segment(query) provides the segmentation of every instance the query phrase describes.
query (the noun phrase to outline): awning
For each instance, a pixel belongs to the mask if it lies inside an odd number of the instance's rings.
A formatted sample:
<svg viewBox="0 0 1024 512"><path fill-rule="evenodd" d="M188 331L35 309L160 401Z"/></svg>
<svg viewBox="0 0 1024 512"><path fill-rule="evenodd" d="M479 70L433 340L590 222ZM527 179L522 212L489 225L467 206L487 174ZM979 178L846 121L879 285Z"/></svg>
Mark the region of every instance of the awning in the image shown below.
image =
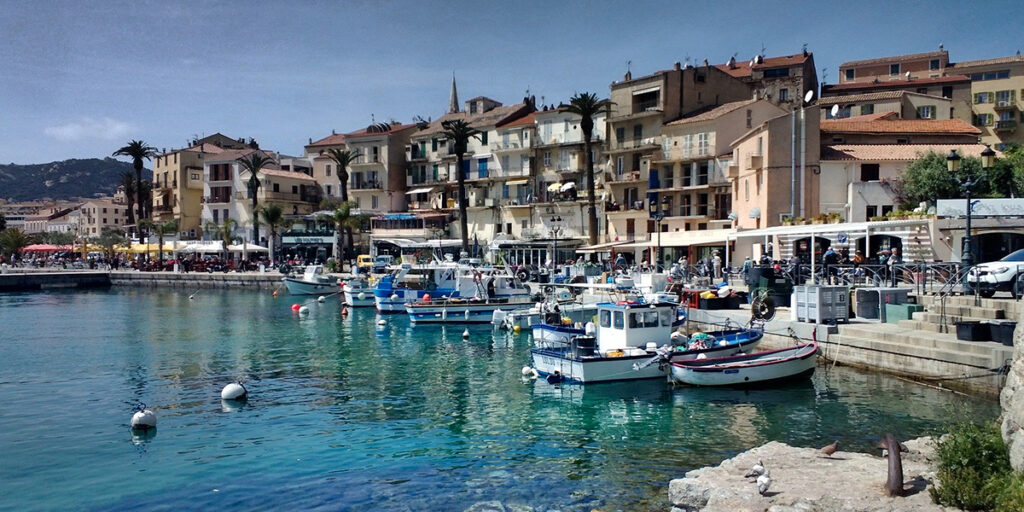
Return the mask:
<svg viewBox="0 0 1024 512"><path fill-rule="evenodd" d="M561 186L562 186L561 183L556 182L549 185L547 189L549 191L556 191L560 190Z"/></svg>
<svg viewBox="0 0 1024 512"><path fill-rule="evenodd" d="M560 190L563 192L570 190L576 187L576 184L573 182L567 182L561 186Z"/></svg>
<svg viewBox="0 0 1024 512"><path fill-rule="evenodd" d="M229 245L227 249L231 252L269 252L269 248L253 244L239 244L237 245Z"/></svg>
<svg viewBox="0 0 1024 512"><path fill-rule="evenodd" d="M632 95L634 95L634 96L648 93L652 92L656 92L660 90L660 86L653 86L655 87L651 87L634 91L633 91Z"/></svg>
<svg viewBox="0 0 1024 512"><path fill-rule="evenodd" d="M506 181L506 185L512 186L515 185L524 185L528 184L529 180L527 179L517 179L515 180L511 180L507 182Z"/></svg>
<svg viewBox="0 0 1024 512"><path fill-rule="evenodd" d="M615 242L610 242L592 245L584 246L577 249L576 252L582 254L586 254L603 252L607 252L613 249L628 243L628 241L613 241Z"/></svg>
<svg viewBox="0 0 1024 512"><path fill-rule="evenodd" d="M406 192L407 195L412 195L424 193L428 193L434 190L434 187L428 187L424 188L419 188L411 190Z"/></svg>

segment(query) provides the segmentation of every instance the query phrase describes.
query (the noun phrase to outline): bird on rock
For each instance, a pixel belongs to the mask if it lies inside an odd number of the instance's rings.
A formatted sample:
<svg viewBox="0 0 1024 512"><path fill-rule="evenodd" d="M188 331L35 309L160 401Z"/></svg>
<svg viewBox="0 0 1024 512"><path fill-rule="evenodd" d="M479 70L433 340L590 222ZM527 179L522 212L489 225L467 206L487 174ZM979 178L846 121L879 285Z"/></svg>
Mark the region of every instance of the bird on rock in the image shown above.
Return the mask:
<svg viewBox="0 0 1024 512"><path fill-rule="evenodd" d="M756 481L758 489L759 494L763 496L767 493L772 481L770 477L770 473L766 471L766 473L758 477Z"/></svg>
<svg viewBox="0 0 1024 512"><path fill-rule="evenodd" d="M760 476L765 473L765 469L763 463L759 460L756 464L752 466L751 470L743 477L747 478L755 478Z"/></svg>
<svg viewBox="0 0 1024 512"><path fill-rule="evenodd" d="M821 453L825 456L830 458L836 452L838 448L839 443L838 439L831 444L821 448Z"/></svg>

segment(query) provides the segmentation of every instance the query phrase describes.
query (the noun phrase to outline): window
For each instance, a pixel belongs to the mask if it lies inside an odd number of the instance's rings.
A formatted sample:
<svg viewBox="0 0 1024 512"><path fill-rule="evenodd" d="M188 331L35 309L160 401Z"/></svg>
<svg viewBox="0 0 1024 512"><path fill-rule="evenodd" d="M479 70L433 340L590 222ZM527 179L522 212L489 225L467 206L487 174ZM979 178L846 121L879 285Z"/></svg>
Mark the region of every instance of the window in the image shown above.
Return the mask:
<svg viewBox="0 0 1024 512"><path fill-rule="evenodd" d="M621 178L624 171L624 156L618 156L616 160L616 174ZM549 158L549 155L546 156Z"/></svg>
<svg viewBox="0 0 1024 512"><path fill-rule="evenodd" d="M618 127L620 128L616 128L616 140L620 142L624 140L625 136L625 131L624 127Z"/></svg>
<svg viewBox="0 0 1024 512"><path fill-rule="evenodd" d="M378 196L376 195L372 195L371 198L371 209L377 209L378 207Z"/></svg>
<svg viewBox="0 0 1024 512"><path fill-rule="evenodd" d="M940 60L938 59L931 59L929 65L929 70L934 71L939 70L940 68Z"/></svg>
<svg viewBox="0 0 1024 512"><path fill-rule="evenodd" d="M787 88L783 88L779 90L779 101L782 102L789 101L788 92L789 92Z"/></svg>
<svg viewBox="0 0 1024 512"><path fill-rule="evenodd" d="M332 189L331 185L326 185L326 191L327 195L331 195L332 193Z"/></svg>
<svg viewBox="0 0 1024 512"><path fill-rule="evenodd" d="M1010 111L1006 111L1004 112L1000 112L999 115L999 121L1013 121L1014 119L1014 113Z"/></svg>
<svg viewBox="0 0 1024 512"><path fill-rule="evenodd" d="M898 64L892 64L890 65L889 74L892 75L899 75L900 73L900 64L896 63Z"/></svg>
<svg viewBox="0 0 1024 512"><path fill-rule="evenodd" d="M975 114L974 117L974 126L992 126L994 117L993 114Z"/></svg>
<svg viewBox="0 0 1024 512"><path fill-rule="evenodd" d="M480 140L481 144L485 145L488 144L488 132L483 130L480 134Z"/></svg>
<svg viewBox="0 0 1024 512"><path fill-rule="evenodd" d="M273 192L279 192L279 185L278 183L274 183L273 186Z"/></svg>
<svg viewBox="0 0 1024 512"><path fill-rule="evenodd" d="M432 150L433 151L437 151L438 149L438 139L435 138L431 140Z"/></svg>
<svg viewBox="0 0 1024 512"><path fill-rule="evenodd" d="M219 210L214 209L212 210L213 216L213 221L214 223L218 223L219 221Z"/></svg>
<svg viewBox="0 0 1024 512"><path fill-rule="evenodd" d="M298 194L298 187L293 185L292 188L292 194Z"/></svg>
<svg viewBox="0 0 1024 512"><path fill-rule="evenodd" d="M501 158L501 166L504 171L508 172L510 169L510 156L508 155L503 155Z"/></svg>
<svg viewBox="0 0 1024 512"><path fill-rule="evenodd" d="M866 115L873 114L874 112L874 105L872 104L866 104L861 106L861 115Z"/></svg>
<svg viewBox="0 0 1024 512"><path fill-rule="evenodd" d="M620 329L620 330L624 328L624 315L622 311L615 311L613 315L613 324L615 329Z"/></svg>
<svg viewBox="0 0 1024 512"><path fill-rule="evenodd" d="M928 88L926 87L921 87L916 89L916 92L920 94L928 94L929 92Z"/></svg>
<svg viewBox="0 0 1024 512"><path fill-rule="evenodd" d="M332 170L331 168L331 164L326 164L325 169L325 175L330 178Z"/></svg>
<svg viewBox="0 0 1024 512"><path fill-rule="evenodd" d="M880 165L876 163L870 164L864 163L866 164L861 164L861 174L860 181L864 182L871 181L879 181L879 171Z"/></svg>
<svg viewBox="0 0 1024 512"><path fill-rule="evenodd" d="M779 68L769 69L765 70L763 74L764 78L768 78L789 77L789 68Z"/></svg>
<svg viewBox="0 0 1024 512"><path fill-rule="evenodd" d="M488 171L488 162L489 158L485 158L478 159L478 175L481 179L487 177Z"/></svg>
<svg viewBox="0 0 1024 512"><path fill-rule="evenodd" d="M891 205L882 205L881 208L881 215L884 216L892 212L895 206Z"/></svg>
<svg viewBox="0 0 1024 512"><path fill-rule="evenodd" d="M107 208L102 208L102 213L107 213Z"/></svg>
<svg viewBox="0 0 1024 512"><path fill-rule="evenodd" d="M974 95L974 104L986 103L990 103L993 101L993 97L992 93L988 92L981 92Z"/></svg>
<svg viewBox="0 0 1024 512"><path fill-rule="evenodd" d="M867 220L871 220L873 218L878 216L878 210L877 212L878 207L875 205L867 205L865 214Z"/></svg>
<svg viewBox="0 0 1024 512"><path fill-rule="evenodd" d="M506 199L510 198L510 186L506 184L503 184L502 187L501 198Z"/></svg>
<svg viewBox="0 0 1024 512"><path fill-rule="evenodd" d="M559 159L558 170L568 170L569 166L569 150L565 149L560 150Z"/></svg>
<svg viewBox="0 0 1024 512"><path fill-rule="evenodd" d="M477 102L473 102L469 104L470 108L470 114L474 114L477 113Z"/></svg>
<svg viewBox="0 0 1024 512"><path fill-rule="evenodd" d="M544 166L550 166L551 164L551 152L549 151L545 151L544 154L543 160ZM619 172L621 175L621 170Z"/></svg>
<svg viewBox="0 0 1024 512"><path fill-rule="evenodd" d="M1014 97L1014 91L1010 90L1006 90L1002 91L997 91L995 94L995 101L998 106L1008 106L1012 104Z"/></svg>
<svg viewBox="0 0 1024 512"><path fill-rule="evenodd" d="M855 70L851 68L852 69L846 69L845 72L845 79L849 81L851 81L855 79Z"/></svg>
<svg viewBox="0 0 1024 512"><path fill-rule="evenodd" d="M643 134L643 129L642 124L636 124L633 128L633 138L634 140L638 140L642 138Z"/></svg>
<svg viewBox="0 0 1024 512"><path fill-rule="evenodd" d="M952 96L952 90L953 90L952 86L944 86L943 85L941 94L943 98L951 98Z"/></svg>
<svg viewBox="0 0 1024 512"><path fill-rule="evenodd" d="M982 81L1000 79L1004 79L1009 78L1010 75L1009 70L1002 70L998 71L993 71L981 73L977 73L970 75L971 81Z"/></svg>
<svg viewBox="0 0 1024 512"><path fill-rule="evenodd" d="M935 115L935 106L921 106L916 109L919 119L934 119Z"/></svg>

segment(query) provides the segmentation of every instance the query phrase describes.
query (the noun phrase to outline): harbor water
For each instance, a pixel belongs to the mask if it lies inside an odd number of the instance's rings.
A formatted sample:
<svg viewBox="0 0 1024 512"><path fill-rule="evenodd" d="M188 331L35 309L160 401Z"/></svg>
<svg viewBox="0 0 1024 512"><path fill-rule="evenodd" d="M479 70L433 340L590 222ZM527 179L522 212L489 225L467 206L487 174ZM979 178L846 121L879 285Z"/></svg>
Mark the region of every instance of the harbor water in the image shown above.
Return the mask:
<svg viewBox="0 0 1024 512"><path fill-rule="evenodd" d="M486 500L545 510L668 510L668 480L774 439L799 446L823 446L838 438L841 450L869 451L887 431L905 439L931 433L957 418L995 418L997 402L937 390L882 375L841 368L820 367L811 381L778 389L756 391L671 388L663 380L563 387L521 377L521 368L529 363L530 335L493 332L489 326L470 327L465 340L462 326L411 326L404 315L389 316L379 328L374 310L354 310L347 318L340 315L337 295L324 301L259 292L203 290L190 299L191 290L111 290L0 294L0 510L309 510L463 510ZM132 434L127 424L139 401L156 411L159 426L152 433ZM251 393L247 403L222 402L220 388L240 378ZM293 302L309 306L308 316L292 312Z"/></svg>

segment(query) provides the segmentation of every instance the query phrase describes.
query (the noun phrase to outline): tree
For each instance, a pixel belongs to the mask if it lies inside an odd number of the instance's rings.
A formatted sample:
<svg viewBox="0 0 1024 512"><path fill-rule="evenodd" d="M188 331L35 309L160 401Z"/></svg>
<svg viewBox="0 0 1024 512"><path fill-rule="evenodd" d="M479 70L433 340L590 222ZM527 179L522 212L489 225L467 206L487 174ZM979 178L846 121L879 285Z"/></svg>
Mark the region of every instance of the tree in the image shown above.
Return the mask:
<svg viewBox="0 0 1024 512"><path fill-rule="evenodd" d="M222 241L224 250L224 259L228 259L228 247L233 240L233 234L238 224L234 219L227 218L221 225L209 220L204 226L204 231L208 234Z"/></svg>
<svg viewBox="0 0 1024 512"><path fill-rule="evenodd" d="M340 182L340 197L342 202L348 202L348 181L349 177L347 169L357 158L361 156L360 152L353 150L342 150L335 148L328 150L328 155L337 167L337 176Z"/></svg>
<svg viewBox="0 0 1024 512"><path fill-rule="evenodd" d="M133 167L135 171L135 183L140 186L136 187L138 211L138 220L145 218L143 214L143 200L141 194L141 185L142 179L143 161L158 156L156 148L149 146L144 142L140 140L131 140L127 145L114 152L111 156L125 156L131 158Z"/></svg>
<svg viewBox="0 0 1024 512"><path fill-rule="evenodd" d="M269 256L271 261L274 261L276 245L276 235L279 228L283 228L290 225L291 221L285 218L283 212L281 205L270 203L260 208L259 213L260 222L268 227L269 231L269 246L270 251Z"/></svg>
<svg viewBox="0 0 1024 512"><path fill-rule="evenodd" d="M127 214L127 225L135 225L135 212L133 211L135 206L137 197L136 194L137 189L134 175L128 171L124 171L122 174L122 183L128 203Z"/></svg>
<svg viewBox="0 0 1024 512"><path fill-rule="evenodd" d="M0 213L0 231L2 231L6 229L6 219L4 215L5 214Z"/></svg>
<svg viewBox="0 0 1024 512"><path fill-rule="evenodd" d="M362 216L352 215L353 202L346 202L341 204L327 215L322 215L318 217L319 221L324 222L330 225L334 228L335 236L335 242L334 253L341 264L342 269L348 253L348 247L346 247L344 241L345 239L344 234L354 228L357 229L362 225Z"/></svg>
<svg viewBox="0 0 1024 512"><path fill-rule="evenodd" d="M23 248L31 244L30 237L17 228L11 228L0 231L0 253L6 257L16 254Z"/></svg>
<svg viewBox="0 0 1024 512"><path fill-rule="evenodd" d="M128 240L124 233L117 229L109 227L104 227L99 236L92 239L93 242L105 249L108 258L112 258L114 253L114 247L118 245L127 245Z"/></svg>
<svg viewBox="0 0 1024 512"><path fill-rule="evenodd" d="M157 234L158 238L158 259L161 269L163 266L163 247L165 235L176 233L178 229L178 223L177 219L172 219L167 221L159 222L150 219L146 219L140 222L140 226L144 226L148 232Z"/></svg>
<svg viewBox="0 0 1024 512"><path fill-rule="evenodd" d="M594 116L606 110L614 103L607 99L599 100L597 94L584 92L575 94L570 100L570 104L566 107L566 111L581 116L580 125L584 141L585 164L587 181L586 186L588 197L589 243L595 246L598 242L598 222L595 203L595 185L594 166L592 150L592 139L594 124Z"/></svg>
<svg viewBox="0 0 1024 512"><path fill-rule="evenodd" d="M921 202L927 202L933 206L938 199L947 199L963 197L961 184L963 180L976 177L981 173L980 159L973 157L963 158L959 172L953 174L948 171L945 154L929 151L908 164L901 177L903 193L908 207L913 206ZM987 182L981 180L972 192L975 196L983 197L989 194Z"/></svg>
<svg viewBox="0 0 1024 512"><path fill-rule="evenodd" d="M266 165L274 162L274 160L259 152L253 152L247 156L236 160L241 164L242 168L250 173L247 183L247 189L250 195L253 219L253 244L259 245L259 223L255 221L258 211L258 203L257 192L261 185L260 179L258 173Z"/></svg>
<svg viewBox="0 0 1024 512"><path fill-rule="evenodd" d="M41 238L44 243L55 245L69 245L74 243L76 238L75 233L69 232L45 232L41 234Z"/></svg>
<svg viewBox="0 0 1024 512"><path fill-rule="evenodd" d="M465 120L459 119L442 121L443 134L451 145L451 149L456 155L456 168L458 187L458 194L462 251L468 253L469 249L468 234L467 210L468 204L465 185L466 174L463 170L464 155L467 151L468 142L470 138L478 138L479 131L471 127Z"/></svg>

